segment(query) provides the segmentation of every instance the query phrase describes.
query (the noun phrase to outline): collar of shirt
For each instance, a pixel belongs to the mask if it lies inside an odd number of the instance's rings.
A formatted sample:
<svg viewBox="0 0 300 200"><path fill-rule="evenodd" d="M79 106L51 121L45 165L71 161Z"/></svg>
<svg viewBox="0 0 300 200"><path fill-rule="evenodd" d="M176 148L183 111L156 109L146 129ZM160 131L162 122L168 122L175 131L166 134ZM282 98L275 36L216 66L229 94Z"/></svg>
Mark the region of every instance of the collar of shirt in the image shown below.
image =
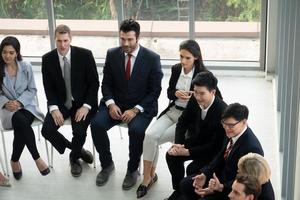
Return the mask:
<svg viewBox="0 0 300 200"><path fill-rule="evenodd" d="M246 131L247 127L247 125L242 131L241 133L233 137L232 138L233 142L233 146L235 143L239 138L240 136L241 138L242 134Z"/></svg>
<svg viewBox="0 0 300 200"><path fill-rule="evenodd" d="M132 56L132 57L136 58L140 49L140 45L138 44L137 48L131 53L130 53ZM125 53L125 56L126 58L128 53Z"/></svg>
<svg viewBox="0 0 300 200"><path fill-rule="evenodd" d="M207 108L204 109L204 107L200 105L199 105L201 109L201 119L204 120L206 116L209 109L213 103L215 99L215 96L213 96L213 98L210 104Z"/></svg>
<svg viewBox="0 0 300 200"><path fill-rule="evenodd" d="M64 70L63 71L64 63L63 57L65 57L62 55L57 51L59 59L61 70L62 68L62 74ZM69 50L65 56L67 58L69 63L71 64L71 48L70 46Z"/></svg>
<svg viewBox="0 0 300 200"><path fill-rule="evenodd" d="M182 67L180 76L187 77L187 78L191 78L192 79L193 78L194 70L194 65L192 69L189 73L185 74L184 72L184 68Z"/></svg>
<svg viewBox="0 0 300 200"><path fill-rule="evenodd" d="M199 105L202 111L207 112L213 103L215 99L215 96L213 96L212 100L207 108L205 108L201 105Z"/></svg>

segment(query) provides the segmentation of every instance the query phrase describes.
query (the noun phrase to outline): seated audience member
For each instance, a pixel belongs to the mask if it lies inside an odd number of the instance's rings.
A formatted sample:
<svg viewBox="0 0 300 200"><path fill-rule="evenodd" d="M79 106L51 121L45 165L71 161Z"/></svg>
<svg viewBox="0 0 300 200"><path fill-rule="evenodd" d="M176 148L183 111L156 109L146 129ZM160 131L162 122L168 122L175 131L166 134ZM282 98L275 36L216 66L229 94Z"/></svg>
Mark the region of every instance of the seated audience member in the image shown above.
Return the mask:
<svg viewBox="0 0 300 200"><path fill-rule="evenodd" d="M265 159L265 158L258 154L254 153L248 153L248 154L244 156L239 160L238 165L238 173L240 174L244 174L256 177L258 180L262 188L261 193L258 197L258 200L274 200L275 198L274 191L271 183L270 180L271 171L269 165Z"/></svg>
<svg viewBox="0 0 300 200"><path fill-rule="evenodd" d="M201 200L205 200L228 199L228 195L231 190L231 187L237 173L237 165L240 158L250 152L257 153L263 155L263 150L259 141L252 131L248 126L247 121L249 112L247 107L238 103L232 103L225 110L221 122L226 132L227 137L224 141L222 150L217 155L212 162L202 168L199 173L186 177L181 183L181 190L187 200L191 200L198 199L202 196ZM221 186L218 191L211 190L208 186L208 181L212 178L221 183Z"/></svg>
<svg viewBox="0 0 300 200"><path fill-rule="evenodd" d="M261 191L261 187L258 180L254 177L252 176L242 175L238 174L232 186L232 190L228 196L230 200L257 200L259 195Z"/></svg>
<svg viewBox="0 0 300 200"><path fill-rule="evenodd" d="M98 93L99 83L95 60L91 51L83 48L71 45L72 38L70 28L65 25L58 25L55 30L55 38L56 48L47 53L42 56L42 72L44 89L47 100L48 111L46 115L42 130L42 134L53 146L61 155L68 149L72 150L69 155L70 170L72 177L77 177L81 176L82 170L80 159L89 164L93 163L93 157L91 153L83 148L87 134L86 132L92 118L96 112L98 101ZM65 137L58 130L68 118L70 118L72 130L72 139L70 140Z"/></svg>
<svg viewBox="0 0 300 200"><path fill-rule="evenodd" d="M225 136L225 131L221 123L221 117L223 112L227 106L225 102L222 99L215 95L218 81L214 75L210 72L206 71L207 72L201 72L192 80L193 88L193 95L190 99L185 109L179 118L176 127L175 138L175 142L166 154L166 159L172 178L172 184L174 191L168 199L169 200L177 199L180 195L179 186L180 182L184 177L185 172L184 161L193 160L187 167L186 172L188 176L199 171L200 169L211 161L221 149Z"/></svg>
<svg viewBox="0 0 300 200"><path fill-rule="evenodd" d="M180 61L181 62L172 66L171 76L169 82L169 86L167 90L167 95L170 101L168 106L160 115L157 120L146 133L143 145L143 159L144 157L143 166L143 174L144 178L137 190L137 198L140 198L147 194L147 192L150 187L157 179L157 174L155 173L159 152L159 145L168 142L173 142L175 137L175 130L178 119L185 107L192 94L191 90L193 89L192 84L192 79L200 72L207 70L203 63L200 47L195 40L184 40L179 47ZM220 93L217 88L216 95L222 98Z"/></svg>
<svg viewBox="0 0 300 200"><path fill-rule="evenodd" d="M10 187L11 185L8 178L6 177L0 172L0 186L5 187Z"/></svg>
<svg viewBox="0 0 300 200"><path fill-rule="evenodd" d="M27 62L22 61L22 57L20 53L20 44L17 38L9 36L2 40L0 47L1 56L0 59L0 81L1 85L0 92L0 116L3 128L8 129L14 129L13 149L11 159L11 165L14 177L18 180L22 177L22 169L19 160L25 146L27 147L38 169L43 176L48 174L50 171L47 165L41 158L37 149L34 132L31 126L32 122L36 119L43 121L44 116L37 105L36 96L37 91L33 75L31 64Z"/></svg>
<svg viewBox="0 0 300 200"><path fill-rule="evenodd" d="M96 178L96 186L104 186L108 180L115 167L110 148L110 142L107 131L114 126L122 123L126 123L128 127L129 145L129 159L127 166L126 174L123 181L122 189L129 190L136 184L139 174L138 168L143 149L143 141L145 136L145 132L153 117L157 115L158 109L158 100L161 90L161 82L163 75L160 62L160 56L154 52L144 47L139 44L140 26L138 22L132 19L126 19L121 24L119 30L120 46L108 50L103 71L103 78L101 86L103 99L102 97L98 111L91 123L91 131L96 150L98 151L102 169L98 174Z"/></svg>

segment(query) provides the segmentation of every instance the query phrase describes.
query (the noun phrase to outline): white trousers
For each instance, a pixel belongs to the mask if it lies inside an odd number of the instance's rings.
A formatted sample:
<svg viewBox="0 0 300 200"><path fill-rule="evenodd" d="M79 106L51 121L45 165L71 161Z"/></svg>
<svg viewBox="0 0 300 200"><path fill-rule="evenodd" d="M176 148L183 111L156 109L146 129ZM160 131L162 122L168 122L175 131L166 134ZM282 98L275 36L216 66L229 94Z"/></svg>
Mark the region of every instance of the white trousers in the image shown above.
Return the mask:
<svg viewBox="0 0 300 200"><path fill-rule="evenodd" d="M173 142L175 138L175 134L176 124L182 112L182 111L179 110L174 107L176 106L172 106L169 110L156 121L154 123L146 133L143 145L143 159L149 161L153 162L153 167L156 167L157 162L159 153L159 145L160 145L167 142Z"/></svg>

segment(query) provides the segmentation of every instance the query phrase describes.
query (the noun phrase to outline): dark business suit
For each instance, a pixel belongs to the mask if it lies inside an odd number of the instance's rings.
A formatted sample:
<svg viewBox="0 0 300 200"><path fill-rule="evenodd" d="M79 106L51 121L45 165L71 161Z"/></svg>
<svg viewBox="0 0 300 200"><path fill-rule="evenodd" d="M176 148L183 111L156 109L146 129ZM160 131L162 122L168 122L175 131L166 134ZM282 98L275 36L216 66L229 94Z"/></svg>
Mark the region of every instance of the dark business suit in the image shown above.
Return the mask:
<svg viewBox="0 0 300 200"><path fill-rule="evenodd" d="M180 76L182 68L181 64L180 63L172 66L170 79L169 80L169 86L167 90L167 95L170 102L167 108L161 112L158 118L166 113L171 107L175 105L175 100L178 99L175 95L177 88L176 90L176 85ZM207 70L199 67L197 67L195 66L193 75L192 79L193 78L200 72L206 71ZM222 96L218 88L217 88L216 92L216 96L219 96L222 100ZM193 90L193 86L191 83L190 90L191 91Z"/></svg>
<svg viewBox="0 0 300 200"><path fill-rule="evenodd" d="M105 65L103 70L102 91L103 97L100 103L99 111L91 122L91 129L94 143L99 154L102 168L108 167L112 161L112 156L110 150L110 144L107 132L110 128L122 122L122 121L112 119L109 114L108 109L105 103L108 100L113 99L115 103L121 110L123 112L138 105L144 109L144 112L137 114L128 125L129 143L129 154L128 171L131 172L137 170L142 152L143 141L146 129L154 116L156 116L158 111L158 100L161 90L161 80L163 75L161 70L160 57L155 53L141 46L135 60L131 75L128 81L125 78L125 55L121 47L112 48L108 50L106 57Z"/></svg>
<svg viewBox="0 0 300 200"><path fill-rule="evenodd" d="M87 49L71 46L71 83L72 103L72 107L69 109L64 105L66 100L66 88L59 60L57 49L55 49L49 52L42 57L42 71L44 88L47 100L48 107L52 105L57 105L65 120L71 116L71 121L73 133L72 143L70 142L60 133L56 130L60 127L56 125L50 112L47 113L43 126L42 131L43 136L57 149L60 154L64 153L66 147L72 150L71 155L72 159L78 159L80 155L80 152L85 142L86 136L86 131L91 118L97 109L98 99L98 92L99 84L98 75L94 58L91 51L87 50ZM77 110L84 105L82 104L88 104L91 108L85 120L81 120L80 122L76 122L73 120Z"/></svg>
<svg viewBox="0 0 300 200"><path fill-rule="evenodd" d="M226 160L224 158L224 153L226 150L229 140L230 139L226 138L223 144L223 148L222 149L211 163L201 169L199 173L186 177L181 183L180 188L186 199L190 200L199 198L199 196L194 193L194 190L192 177L196 176L197 174L204 173L206 177L207 182L211 179L214 172L215 172L220 181L224 186L223 192L214 194L200 199L228 199L228 194L230 193L232 184L235 179L237 172L237 164L240 158L245 155L251 152L256 153L263 155L263 150L260 143L257 138L249 127L246 130L234 144L232 149L229 154Z"/></svg>
<svg viewBox="0 0 300 200"><path fill-rule="evenodd" d="M202 111L197 101L193 95L188 103L186 108L180 117L176 126L175 140L175 144L184 144L187 149L189 150L190 156L172 156L167 153L166 156L167 163L172 176L172 184L174 190L179 191L179 185L180 181L184 178L184 162L188 160L193 160L193 162L188 166L187 171L187 175L195 173L202 167L211 161L214 157L221 149L222 145L225 135L225 131L222 126L221 121L221 116L223 112L227 106L225 102L216 95L214 101L208 111L203 121L200 115Z"/></svg>

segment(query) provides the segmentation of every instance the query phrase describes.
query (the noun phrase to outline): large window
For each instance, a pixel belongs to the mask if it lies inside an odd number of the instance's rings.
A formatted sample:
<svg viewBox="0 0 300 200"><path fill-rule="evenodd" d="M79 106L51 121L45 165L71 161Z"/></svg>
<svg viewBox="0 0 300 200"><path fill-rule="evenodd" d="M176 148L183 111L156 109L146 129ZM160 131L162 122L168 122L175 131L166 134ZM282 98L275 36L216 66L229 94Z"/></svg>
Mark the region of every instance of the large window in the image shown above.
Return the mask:
<svg viewBox="0 0 300 200"><path fill-rule="evenodd" d="M194 23L195 27L195 38L200 44L204 60L211 62L217 62L224 66L228 63L257 63L251 66L260 66L260 61L265 58L261 51L264 45L264 37L261 33L261 14L266 12L262 6L263 0L194 0L194 20L190 20L191 12L189 0L66 0L54 0L54 13L56 25L64 23L71 27L73 35L72 44L91 49L96 58L105 58L107 49L119 45L118 34L118 24L122 18L135 18L141 23L141 36L140 43L160 54L162 59L172 60L176 63L179 58L178 49L179 44L190 37L190 25ZM0 39L8 34L18 34L23 48L23 55L29 55L40 56L50 50L47 16L45 0L13 0L1 0L0 5L0 20L9 20L3 22L3 27L8 27L6 31L0 32ZM10 21L10 20L31 19L31 22Z"/></svg>

